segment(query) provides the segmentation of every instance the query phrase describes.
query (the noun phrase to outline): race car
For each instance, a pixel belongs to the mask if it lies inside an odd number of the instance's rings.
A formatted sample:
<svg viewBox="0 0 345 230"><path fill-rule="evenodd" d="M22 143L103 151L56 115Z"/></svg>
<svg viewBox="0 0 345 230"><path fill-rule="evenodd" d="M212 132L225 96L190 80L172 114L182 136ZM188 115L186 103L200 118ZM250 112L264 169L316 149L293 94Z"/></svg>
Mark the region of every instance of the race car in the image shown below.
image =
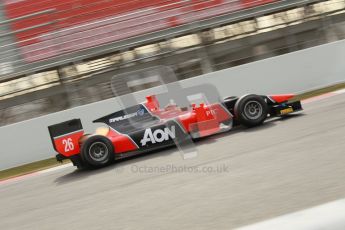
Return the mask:
<svg viewBox="0 0 345 230"><path fill-rule="evenodd" d="M172 101L162 109L156 95L147 96L145 102L132 106L95 120L94 123L101 123L105 124L93 134L85 134L80 119L75 119L50 126L48 128L53 145L57 153L56 160L70 159L77 168L99 168L110 164L118 159L124 158L173 145L177 145L189 139L194 140L230 130L236 125L242 125L248 127L252 127L260 125L268 118L283 116L302 110L301 101L293 101L295 95L291 94L265 96L252 94L239 97L233 96L216 103L200 103L181 108Z"/></svg>

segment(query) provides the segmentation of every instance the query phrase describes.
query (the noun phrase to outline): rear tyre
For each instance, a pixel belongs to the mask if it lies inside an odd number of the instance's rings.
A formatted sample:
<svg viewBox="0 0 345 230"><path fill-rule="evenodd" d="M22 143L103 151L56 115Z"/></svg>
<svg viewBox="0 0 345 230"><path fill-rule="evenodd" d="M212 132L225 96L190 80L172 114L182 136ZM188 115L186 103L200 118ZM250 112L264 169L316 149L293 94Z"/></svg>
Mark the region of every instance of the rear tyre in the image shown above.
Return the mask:
<svg viewBox="0 0 345 230"><path fill-rule="evenodd" d="M264 122L267 117L268 113L268 106L264 99L261 97L257 95L248 95L241 97L236 103L234 109L235 117L240 123L241 124L248 127L252 127L260 125Z"/></svg>
<svg viewBox="0 0 345 230"><path fill-rule="evenodd" d="M110 164L114 161L114 148L110 140L103 136L93 136L89 138L88 138L82 146L82 152L81 156L84 162L88 165L95 168L99 168Z"/></svg>

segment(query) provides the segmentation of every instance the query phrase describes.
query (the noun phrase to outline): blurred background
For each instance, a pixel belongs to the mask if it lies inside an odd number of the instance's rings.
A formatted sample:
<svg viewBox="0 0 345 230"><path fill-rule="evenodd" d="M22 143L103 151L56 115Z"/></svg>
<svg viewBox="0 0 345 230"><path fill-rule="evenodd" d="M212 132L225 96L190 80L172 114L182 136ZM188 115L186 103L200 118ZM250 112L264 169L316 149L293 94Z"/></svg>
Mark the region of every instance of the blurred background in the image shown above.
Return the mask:
<svg viewBox="0 0 345 230"><path fill-rule="evenodd" d="M154 66L163 65L171 67L176 73L178 80L185 79L275 56L284 54L335 41L345 39L345 0L330 0L326 1L298 0L281 1L267 0L124 0L0 0L0 126L6 125L32 118L113 97L109 80L115 75ZM150 82L143 85L133 86L133 91L157 86L160 82ZM117 92L121 92L121 84L119 79Z"/></svg>

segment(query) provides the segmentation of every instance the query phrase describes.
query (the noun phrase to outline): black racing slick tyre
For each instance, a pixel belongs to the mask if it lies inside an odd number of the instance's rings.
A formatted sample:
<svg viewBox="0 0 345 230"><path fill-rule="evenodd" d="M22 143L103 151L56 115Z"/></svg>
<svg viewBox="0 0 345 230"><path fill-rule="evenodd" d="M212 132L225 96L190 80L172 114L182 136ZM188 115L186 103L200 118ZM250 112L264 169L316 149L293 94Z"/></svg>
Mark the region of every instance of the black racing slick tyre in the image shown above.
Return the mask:
<svg viewBox="0 0 345 230"><path fill-rule="evenodd" d="M241 124L247 127L254 127L260 125L266 120L268 113L268 106L264 99L260 96L256 95L246 95L242 97L236 102L234 109L235 117L238 121Z"/></svg>
<svg viewBox="0 0 345 230"><path fill-rule="evenodd" d="M83 162L90 166L94 168L98 168L111 164L114 160L115 157L114 152L114 148L110 140L104 136L100 136L96 135L98 136L92 136L90 137L83 143L82 148L81 155Z"/></svg>

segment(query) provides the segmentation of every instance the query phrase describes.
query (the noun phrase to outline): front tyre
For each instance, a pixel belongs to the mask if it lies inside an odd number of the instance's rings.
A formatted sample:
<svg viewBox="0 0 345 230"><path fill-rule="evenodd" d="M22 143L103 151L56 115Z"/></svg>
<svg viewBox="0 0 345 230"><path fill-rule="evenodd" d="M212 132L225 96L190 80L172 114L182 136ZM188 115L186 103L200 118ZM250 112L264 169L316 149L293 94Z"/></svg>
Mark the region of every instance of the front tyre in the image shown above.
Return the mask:
<svg viewBox="0 0 345 230"><path fill-rule="evenodd" d="M84 162L88 165L92 167L98 168L101 167L108 165L114 161L114 148L110 140L103 136L93 136L89 138L88 138L82 146L82 152L81 156Z"/></svg>
<svg viewBox="0 0 345 230"><path fill-rule="evenodd" d="M248 127L252 127L260 125L264 122L267 117L268 113L268 106L264 99L260 96L256 95L248 95L241 97L236 103L234 109L235 116L238 121L243 125Z"/></svg>

